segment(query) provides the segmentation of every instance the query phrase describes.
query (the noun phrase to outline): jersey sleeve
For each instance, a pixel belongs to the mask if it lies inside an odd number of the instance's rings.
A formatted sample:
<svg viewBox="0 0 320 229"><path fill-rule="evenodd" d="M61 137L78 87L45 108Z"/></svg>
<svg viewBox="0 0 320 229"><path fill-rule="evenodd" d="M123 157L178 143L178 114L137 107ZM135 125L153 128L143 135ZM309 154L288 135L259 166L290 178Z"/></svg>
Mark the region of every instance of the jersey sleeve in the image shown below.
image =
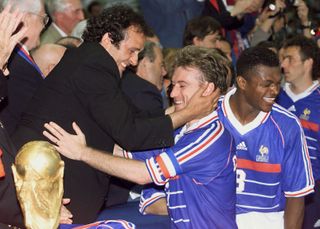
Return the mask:
<svg viewBox="0 0 320 229"><path fill-rule="evenodd" d="M160 149L156 149L156 150L138 151L127 151L123 150L123 157L126 158L137 160L144 161L152 157L156 157L158 155L165 150Z"/></svg>
<svg viewBox="0 0 320 229"><path fill-rule="evenodd" d="M164 190L154 186L154 184L150 184L145 186L141 192L139 207L139 211L144 215L146 214L145 211L146 208L154 203L160 199L166 197L165 191Z"/></svg>
<svg viewBox="0 0 320 229"><path fill-rule="evenodd" d="M176 145L168 149L164 152L145 161L149 172L154 182L158 185L164 185L169 180L186 173L196 182L205 183L209 182L221 173L232 161L233 151L232 142L232 138L229 133L224 128L220 122L216 122L208 128L190 133L184 136L178 141Z"/></svg>
<svg viewBox="0 0 320 229"><path fill-rule="evenodd" d="M285 140L285 155L283 169L283 188L286 197L299 197L307 195L313 192L314 183L309 155L304 134L302 129L300 125L296 119L296 123L290 126L286 132L288 134Z"/></svg>

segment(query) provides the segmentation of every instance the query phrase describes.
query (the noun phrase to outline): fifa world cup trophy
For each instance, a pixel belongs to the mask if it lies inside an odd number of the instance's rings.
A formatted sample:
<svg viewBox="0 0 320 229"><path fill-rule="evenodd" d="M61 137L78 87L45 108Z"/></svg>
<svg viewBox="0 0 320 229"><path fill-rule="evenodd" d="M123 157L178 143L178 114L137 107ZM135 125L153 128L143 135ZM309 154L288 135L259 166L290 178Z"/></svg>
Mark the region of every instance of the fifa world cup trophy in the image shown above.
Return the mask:
<svg viewBox="0 0 320 229"><path fill-rule="evenodd" d="M55 229L59 226L60 211L63 192L63 183L64 163L61 159L59 154L54 147L50 143L43 141L31 141L33 142L26 143L19 151L15 159L15 163L12 167L18 199L24 215L25 225L28 229Z"/></svg>

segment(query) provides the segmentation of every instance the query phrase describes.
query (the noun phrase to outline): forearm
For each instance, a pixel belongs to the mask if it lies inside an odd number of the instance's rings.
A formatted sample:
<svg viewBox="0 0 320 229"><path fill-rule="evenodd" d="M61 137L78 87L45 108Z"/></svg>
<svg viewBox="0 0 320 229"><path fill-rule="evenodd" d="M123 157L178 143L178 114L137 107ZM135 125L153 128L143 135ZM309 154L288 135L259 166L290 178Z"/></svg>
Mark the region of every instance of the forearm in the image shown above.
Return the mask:
<svg viewBox="0 0 320 229"><path fill-rule="evenodd" d="M133 182L140 184L144 184L153 182L149 174L146 166L144 162L113 156L103 152L87 147L86 147L83 152L80 160L97 169L110 175L114 176Z"/></svg>
<svg viewBox="0 0 320 229"><path fill-rule="evenodd" d="M302 228L303 219L304 215L304 197L298 197L296 198L286 198L286 204L284 216L284 223L285 229L298 229Z"/></svg>

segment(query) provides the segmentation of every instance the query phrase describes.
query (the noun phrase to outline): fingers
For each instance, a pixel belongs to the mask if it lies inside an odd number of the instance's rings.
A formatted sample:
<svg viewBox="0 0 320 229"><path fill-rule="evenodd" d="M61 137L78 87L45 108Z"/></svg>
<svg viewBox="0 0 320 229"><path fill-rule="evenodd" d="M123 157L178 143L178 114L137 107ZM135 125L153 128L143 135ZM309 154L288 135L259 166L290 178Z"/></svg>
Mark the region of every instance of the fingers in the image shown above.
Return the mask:
<svg viewBox="0 0 320 229"><path fill-rule="evenodd" d="M52 135L59 139L60 139L66 134L65 130L60 127L59 125L54 122L48 122L50 123L45 123L44 127L48 130L49 130Z"/></svg>
<svg viewBox="0 0 320 229"><path fill-rule="evenodd" d="M84 136L84 135L80 128L76 123L77 122L73 122L72 125L72 126L74 130L77 135Z"/></svg>
<svg viewBox="0 0 320 229"><path fill-rule="evenodd" d="M60 223L67 224L72 224L73 221L72 220L73 215L71 213L66 207L62 205L61 207L60 216Z"/></svg>
<svg viewBox="0 0 320 229"><path fill-rule="evenodd" d="M56 144L58 143L59 139L58 139L48 132L47 131L43 131L43 135L46 137L52 142ZM46 125L45 127L47 128Z"/></svg>
<svg viewBox="0 0 320 229"><path fill-rule="evenodd" d="M60 215L60 224L72 224L73 221L72 220L73 215L72 214L64 205L69 204L71 200L68 198L64 198L62 199L62 203L63 205L61 206Z"/></svg>

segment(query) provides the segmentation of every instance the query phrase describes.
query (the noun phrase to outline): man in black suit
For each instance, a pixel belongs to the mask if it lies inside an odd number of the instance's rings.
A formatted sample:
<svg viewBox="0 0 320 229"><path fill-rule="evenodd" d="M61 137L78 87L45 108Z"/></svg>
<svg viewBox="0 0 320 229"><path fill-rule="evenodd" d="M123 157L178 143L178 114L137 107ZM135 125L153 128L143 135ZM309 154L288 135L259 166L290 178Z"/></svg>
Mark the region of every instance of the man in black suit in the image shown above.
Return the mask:
<svg viewBox="0 0 320 229"><path fill-rule="evenodd" d="M205 88L197 94L191 105L180 111L173 114L152 119L139 119L134 116L132 106L123 95L120 86L120 76L128 65L136 65L138 53L142 50L145 39L145 23L142 17L127 6L114 6L107 9L98 17L89 19L87 28L83 36L84 42L79 48L67 50L63 58L53 71L48 75L39 89L35 94L24 115L17 130L12 137L18 147L30 140L43 139L42 133L44 123L52 120L72 132L71 124L74 120L81 126L87 137L88 145L93 147L111 152L115 142L129 150L157 148L173 144L173 129L198 116L204 110L208 113L212 110L218 93L212 94L211 98L207 99L201 95ZM109 185L109 177L95 169L81 162L77 162L64 158L65 164L65 173L64 182L65 196L71 198L71 203L68 207L73 214L75 223L85 223L92 222L96 217L105 200Z"/></svg>
<svg viewBox="0 0 320 229"><path fill-rule="evenodd" d="M163 77L166 73L163 64L163 58L162 51L159 45L153 42L146 41L143 50L138 55L138 62L137 66L130 66L130 68L125 71L121 80L121 88L123 92L134 106L134 111L135 117L144 118L152 118L162 116L164 115L163 103L161 93L163 82ZM119 203L120 197L125 202L127 201L130 188L134 185L131 182L125 181L118 178L112 177L108 196L112 197L116 195L119 197L116 200L112 198L108 198L106 206L110 206Z"/></svg>
<svg viewBox="0 0 320 229"><path fill-rule="evenodd" d="M0 109L0 117L5 126L7 131L11 134L20 120L22 112L23 112L35 91L42 81L43 76L40 70L31 57L29 51L36 47L40 44L40 34L47 22L48 18L44 10L44 3L40 0L28 0L24 1L11 0L7 1L3 1L3 4L10 3L16 8L26 13L21 22L25 25L29 25L24 38L21 43L18 44L13 51L6 65L9 71L7 78L7 87L8 95L1 104ZM0 71L0 77L4 78L3 75Z"/></svg>

